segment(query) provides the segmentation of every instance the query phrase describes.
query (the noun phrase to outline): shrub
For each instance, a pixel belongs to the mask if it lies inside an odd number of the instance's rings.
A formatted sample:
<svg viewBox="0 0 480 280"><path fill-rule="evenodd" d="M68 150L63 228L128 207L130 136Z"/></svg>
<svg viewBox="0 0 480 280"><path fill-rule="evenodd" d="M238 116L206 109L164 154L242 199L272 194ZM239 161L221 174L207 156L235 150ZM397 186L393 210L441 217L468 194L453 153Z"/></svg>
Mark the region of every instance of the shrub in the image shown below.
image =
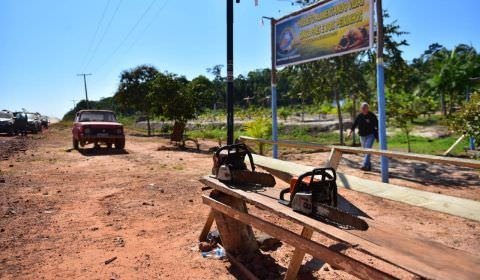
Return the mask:
<svg viewBox="0 0 480 280"><path fill-rule="evenodd" d="M243 129L246 135L251 137L260 138L270 138L272 134L272 124L271 119L261 116L263 117L258 117L251 121L244 124Z"/></svg>

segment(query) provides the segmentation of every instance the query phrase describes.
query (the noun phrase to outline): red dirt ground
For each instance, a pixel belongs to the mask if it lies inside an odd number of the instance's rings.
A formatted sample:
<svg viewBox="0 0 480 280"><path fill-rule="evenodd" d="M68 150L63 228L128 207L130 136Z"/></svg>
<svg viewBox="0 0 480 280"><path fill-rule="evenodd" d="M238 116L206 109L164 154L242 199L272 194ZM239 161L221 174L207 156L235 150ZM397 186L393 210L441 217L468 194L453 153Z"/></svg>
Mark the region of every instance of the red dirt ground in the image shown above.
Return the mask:
<svg viewBox="0 0 480 280"><path fill-rule="evenodd" d="M201 176L209 173L211 168L211 156L209 152L200 153L159 147L171 147L166 139L128 136L126 152L98 151L87 149L80 152L72 150L69 128L57 125L44 134L25 139L30 148L25 151L19 138L0 137L0 177L6 180L0 186L0 279L236 279L239 275L229 262L202 258L198 250L197 239L209 209L201 203L201 184L197 181ZM353 192L346 193L340 190L345 197L371 216L397 228L480 256L480 223ZM480 200L478 172L437 167L433 169L426 167L433 177L446 171L451 172L443 182L427 177L420 182L404 181L411 170L400 166L394 166L394 183ZM342 271L333 269L320 261L307 257L299 279L356 279ZM347 253L383 268L402 278L412 278L409 273L354 250L346 248ZM279 271L284 272L294 249L284 245L270 255ZM359 157L348 156L342 164L342 170L362 176L379 178L377 173L359 173L355 168ZM288 159L308 163L321 162L325 155L320 153L287 154ZM327 245L335 245L334 241L317 234L313 238ZM200 149L205 151L214 146L215 142L203 141ZM250 209L265 217L280 222L277 218L256 209ZM421 166L414 166L415 174L425 175ZM300 229L282 222L296 232ZM117 258L109 264L104 263L113 257Z"/></svg>

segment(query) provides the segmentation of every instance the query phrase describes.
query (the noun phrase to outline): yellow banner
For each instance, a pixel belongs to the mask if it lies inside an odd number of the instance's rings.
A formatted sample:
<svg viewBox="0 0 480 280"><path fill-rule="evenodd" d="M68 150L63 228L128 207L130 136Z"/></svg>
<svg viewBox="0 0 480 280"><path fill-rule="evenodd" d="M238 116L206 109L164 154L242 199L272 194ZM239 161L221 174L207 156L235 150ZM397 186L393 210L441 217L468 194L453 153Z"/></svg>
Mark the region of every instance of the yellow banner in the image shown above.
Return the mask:
<svg viewBox="0 0 480 280"><path fill-rule="evenodd" d="M333 0L314 5L285 17L277 21L275 25L275 62L278 67L302 63L329 57L342 55L348 53L355 52L371 48L373 40L372 23L373 25L372 0Z"/></svg>

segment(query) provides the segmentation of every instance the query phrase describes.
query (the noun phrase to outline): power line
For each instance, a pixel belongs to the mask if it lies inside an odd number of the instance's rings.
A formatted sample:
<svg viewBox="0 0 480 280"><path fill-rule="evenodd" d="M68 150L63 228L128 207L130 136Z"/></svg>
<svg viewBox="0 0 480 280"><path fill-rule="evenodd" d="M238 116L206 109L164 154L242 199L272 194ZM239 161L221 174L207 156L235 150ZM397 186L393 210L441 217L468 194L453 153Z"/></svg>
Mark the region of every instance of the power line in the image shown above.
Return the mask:
<svg viewBox="0 0 480 280"><path fill-rule="evenodd" d="M98 21L96 29L92 38L90 41L89 46L85 55L82 61L81 67L84 67L88 56L92 50L93 44L95 40L105 17L105 15L109 7L111 0L108 0L105 7L104 8L99 21Z"/></svg>
<svg viewBox="0 0 480 280"><path fill-rule="evenodd" d="M138 35L136 41L135 39L127 50L127 52L138 42L140 37L146 32L155 21L155 20L163 9L165 8L169 1L170 0L166 0L162 6L160 6L158 10L157 10L152 18L152 19Z"/></svg>
<svg viewBox="0 0 480 280"><path fill-rule="evenodd" d="M138 26L145 16L150 10L154 4L156 0L152 0L136 22L132 27L127 34L120 43L114 50L100 66L101 67L96 68L96 72L97 71L101 68L108 63L108 62L119 50L125 43L129 38Z"/></svg>
<svg viewBox="0 0 480 280"><path fill-rule="evenodd" d="M105 29L95 47L93 51L92 55L88 61L86 66L85 67L85 68L88 67L95 56L99 46L100 46L104 39L106 34L108 31L110 26L118 11L123 0L120 0L117 5Z"/></svg>

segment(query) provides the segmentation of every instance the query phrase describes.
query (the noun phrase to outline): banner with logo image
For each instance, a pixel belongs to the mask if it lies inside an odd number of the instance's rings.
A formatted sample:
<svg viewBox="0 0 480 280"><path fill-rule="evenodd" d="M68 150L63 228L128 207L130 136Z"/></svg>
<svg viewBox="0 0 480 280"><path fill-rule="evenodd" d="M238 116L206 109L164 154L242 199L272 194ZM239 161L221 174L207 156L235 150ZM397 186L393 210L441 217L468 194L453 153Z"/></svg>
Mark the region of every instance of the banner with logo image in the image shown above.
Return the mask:
<svg viewBox="0 0 480 280"><path fill-rule="evenodd" d="M372 47L373 41L373 23L372 0L330 0L332 1L322 2L311 6L278 20L275 25L275 63L277 67L292 65L364 50Z"/></svg>

